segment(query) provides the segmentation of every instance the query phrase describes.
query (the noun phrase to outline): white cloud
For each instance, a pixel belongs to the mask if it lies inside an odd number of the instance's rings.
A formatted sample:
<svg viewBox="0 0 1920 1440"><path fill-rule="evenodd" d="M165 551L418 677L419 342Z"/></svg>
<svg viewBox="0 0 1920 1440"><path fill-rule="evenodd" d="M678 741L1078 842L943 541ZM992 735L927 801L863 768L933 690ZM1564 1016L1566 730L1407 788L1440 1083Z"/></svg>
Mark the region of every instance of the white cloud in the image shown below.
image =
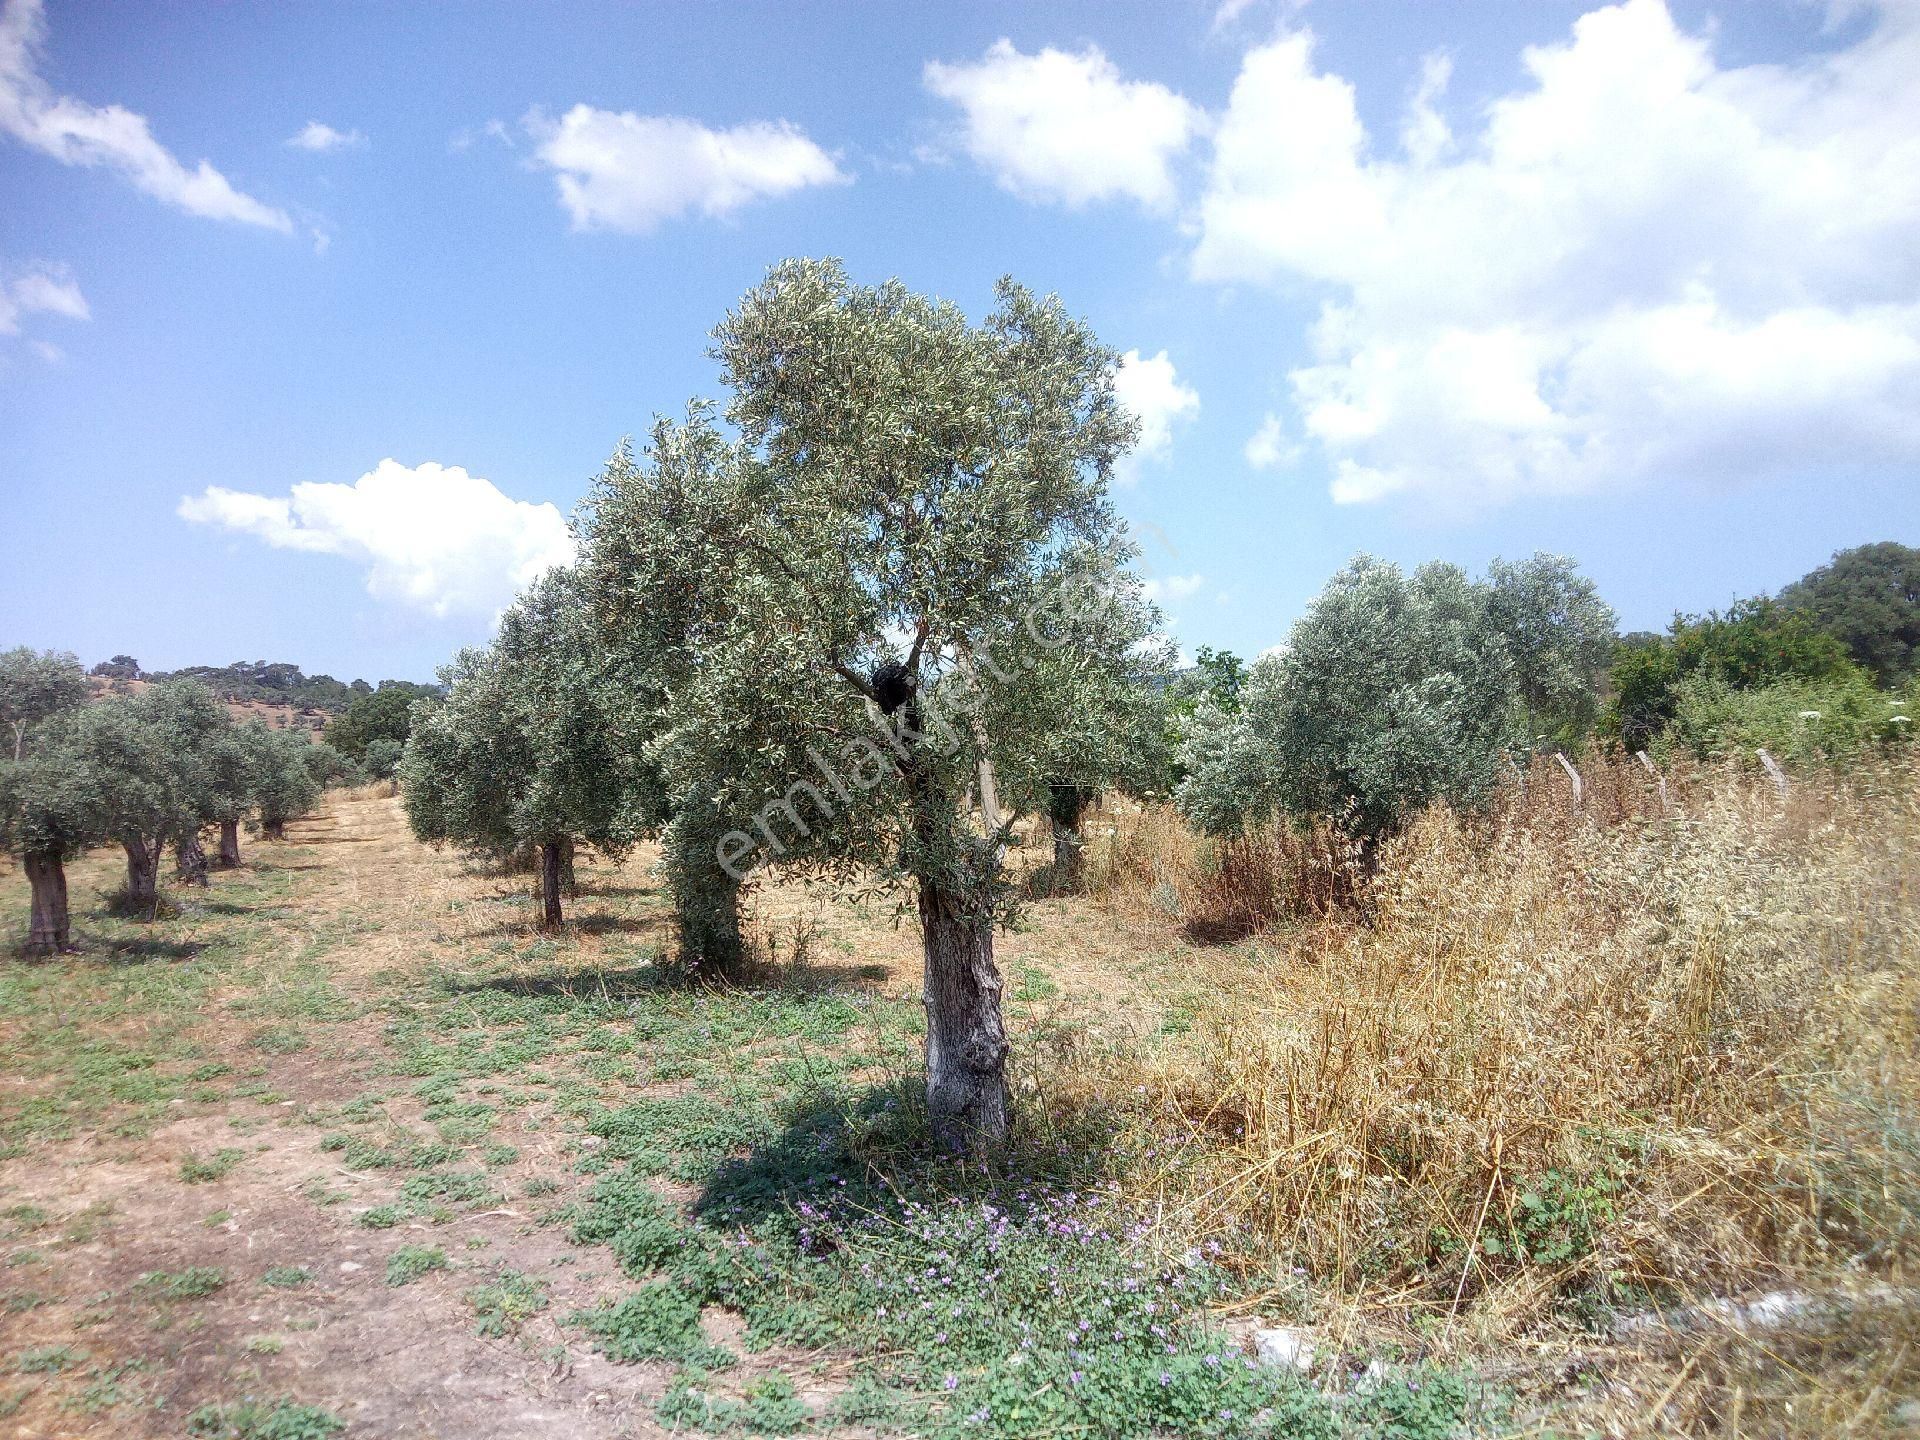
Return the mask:
<svg viewBox="0 0 1920 1440"><path fill-rule="evenodd" d="M1443 113L1448 61L1430 56L1402 121L1397 154L1377 146L1358 119L1352 85L1315 67L1311 35L1292 33L1248 53L1218 128L1190 266L1201 281L1325 287L1313 362L1290 374L1300 428L1332 462L1334 498L1352 503L1410 491L1457 507L1669 477L1735 478L1811 464L1920 462L1920 84L1920 12L1905 4L1880 8L1872 31L1846 48L1787 64L1721 68L1707 40L1678 29L1661 0L1632 0L1583 16L1564 42L1523 53L1529 83L1487 106L1475 133L1456 136Z"/></svg>
<svg viewBox="0 0 1920 1440"><path fill-rule="evenodd" d="M20 335L22 317L38 313L56 315L85 322L91 318L90 309L75 280L64 266L40 264L29 267L9 280L0 276L0 336ZM47 350L56 348L37 341L35 348L46 357Z"/></svg>
<svg viewBox="0 0 1920 1440"><path fill-rule="evenodd" d="M241 222L290 233L293 225L286 213L243 194L205 160L190 171L152 137L146 118L117 105L99 106L56 93L36 72L36 57L44 44L46 27L41 0L7 0L0 14L0 131L64 164L116 170L142 192L195 215Z"/></svg>
<svg viewBox="0 0 1920 1440"><path fill-rule="evenodd" d="M685 118L605 111L578 104L556 121L536 109L525 118L524 126L536 142L537 160L557 172L560 197L576 228L645 233L690 211L711 217L724 217L752 202L817 185L851 183L830 155L789 122L752 122L717 131Z"/></svg>
<svg viewBox="0 0 1920 1440"><path fill-rule="evenodd" d="M1248 465L1255 469L1288 469L1297 464L1303 453L1303 447L1288 437L1283 419L1277 415L1269 413L1264 416L1261 424L1244 446L1243 453Z"/></svg>
<svg viewBox="0 0 1920 1440"><path fill-rule="evenodd" d="M1171 164L1187 147L1205 123L1203 113L1175 92L1155 83L1125 80L1098 47L1075 54L1048 48L1027 56L1002 38L976 63L928 62L923 71L926 88L963 110L963 146L1005 189L1029 199L1060 202L1072 206L1126 196L1156 211L1170 208L1177 194Z"/></svg>
<svg viewBox="0 0 1920 1440"><path fill-rule="evenodd" d="M342 132L322 122L311 121L285 143L290 147L320 153L346 148L364 148L367 144L367 137L357 129Z"/></svg>
<svg viewBox="0 0 1920 1440"><path fill-rule="evenodd" d="M1157 603L1170 603L1188 598L1197 593L1205 583L1203 575L1196 573L1191 575L1147 578L1142 583L1143 593L1148 600Z"/></svg>
<svg viewBox="0 0 1920 1440"><path fill-rule="evenodd" d="M1166 350L1145 358L1136 350L1126 351L1115 374L1115 397L1138 419L1140 430L1138 443L1117 469L1116 478L1120 483L1134 483L1142 463L1166 461L1171 452L1174 422L1190 418L1199 410L1200 398L1196 390L1180 381Z"/></svg>
<svg viewBox="0 0 1920 1440"><path fill-rule="evenodd" d="M181 518L254 536L272 547L340 556L368 566L367 589L375 598L404 602L442 617L455 612L494 615L526 584L553 566L571 563L575 551L567 524L554 504L513 501L487 480L429 462L412 469L388 458L353 484L301 483L281 498L209 486L200 496L183 498L177 510Z"/></svg>

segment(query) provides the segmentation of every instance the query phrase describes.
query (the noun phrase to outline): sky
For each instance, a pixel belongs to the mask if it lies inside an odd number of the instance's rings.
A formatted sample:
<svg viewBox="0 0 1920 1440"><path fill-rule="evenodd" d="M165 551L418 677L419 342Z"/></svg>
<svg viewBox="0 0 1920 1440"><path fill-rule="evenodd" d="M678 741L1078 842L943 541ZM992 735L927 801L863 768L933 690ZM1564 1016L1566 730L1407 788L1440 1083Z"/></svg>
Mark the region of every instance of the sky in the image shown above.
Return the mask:
<svg viewBox="0 0 1920 1440"><path fill-rule="evenodd" d="M1543 550L1574 555L1632 630L1783 586L1845 546L1920 535L1920 0L1629 0L1617 5L1406 0L1175 0L1162 4L156 5L0 0L0 640L168 667L266 658L341 677L425 679L461 645L483 642L517 585L570 553L566 518L619 440L719 389L706 334L783 257L837 255L863 283L894 277L984 315L1000 275L1055 294L1124 357L1116 381L1143 434L1114 491L1181 647L1270 648L1334 571L1357 552L1468 567Z"/></svg>

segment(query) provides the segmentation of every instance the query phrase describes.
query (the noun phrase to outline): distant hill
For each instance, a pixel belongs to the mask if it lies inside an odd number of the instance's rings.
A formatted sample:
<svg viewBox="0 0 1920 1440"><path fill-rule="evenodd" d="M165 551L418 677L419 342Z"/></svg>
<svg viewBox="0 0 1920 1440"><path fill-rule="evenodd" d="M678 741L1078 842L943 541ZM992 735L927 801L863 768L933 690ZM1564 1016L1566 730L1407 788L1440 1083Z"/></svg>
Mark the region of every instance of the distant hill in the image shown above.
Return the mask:
<svg viewBox="0 0 1920 1440"><path fill-rule="evenodd" d="M109 686L183 678L199 680L230 704L339 715L359 696L374 694L376 687L361 678L346 683L326 674L308 676L297 665L285 662L237 661L223 667L193 666L173 671L145 671L133 656L119 655L94 666L90 674L107 682Z"/></svg>

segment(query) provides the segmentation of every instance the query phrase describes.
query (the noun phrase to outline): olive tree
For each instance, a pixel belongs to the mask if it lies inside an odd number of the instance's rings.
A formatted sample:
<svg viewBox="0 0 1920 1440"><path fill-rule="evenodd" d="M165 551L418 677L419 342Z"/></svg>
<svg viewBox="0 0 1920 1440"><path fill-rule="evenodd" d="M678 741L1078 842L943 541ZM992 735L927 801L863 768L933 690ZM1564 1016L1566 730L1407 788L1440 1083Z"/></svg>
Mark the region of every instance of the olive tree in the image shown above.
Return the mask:
<svg viewBox="0 0 1920 1440"><path fill-rule="evenodd" d="M640 457L624 443L603 469L576 519L581 551L580 575L608 669L607 702L617 716L629 764L629 822L635 833L663 833L661 870L674 900L679 964L690 973L726 973L743 957L741 909L746 882L713 858L719 840L751 819L726 807L737 777L753 766L751 728L731 724L716 732L674 700L690 686L707 656L730 644L733 584L748 540L742 485L747 458L720 434L708 402L694 402L683 421L658 420Z"/></svg>
<svg viewBox="0 0 1920 1440"><path fill-rule="evenodd" d="M1496 558L1488 568L1488 618L1505 642L1512 665L1515 688L1524 711L1524 730L1530 744L1562 749L1578 743L1591 729L1599 711L1598 682L1612 660L1617 630L1615 614L1571 558L1540 552L1525 560L1509 563Z"/></svg>
<svg viewBox="0 0 1920 1440"><path fill-rule="evenodd" d="M26 949L30 955L44 955L72 949L65 864L100 839L97 811L75 748L63 742L61 720L36 728L36 746L21 759L0 759L0 847L19 858L30 889L30 913Z"/></svg>
<svg viewBox="0 0 1920 1440"><path fill-rule="evenodd" d="M1185 758L1191 773L1180 794L1185 809L1207 829L1226 832L1276 811L1330 819L1368 849L1414 811L1437 801L1476 804L1492 790L1505 754L1519 697L1513 660L1492 608L1490 591L1450 564L1428 564L1408 575L1392 564L1362 555L1333 577L1291 631L1285 649L1256 663L1242 692L1238 718L1216 711L1189 732Z"/></svg>
<svg viewBox="0 0 1920 1440"><path fill-rule="evenodd" d="M61 727L59 749L73 801L89 818L89 830L122 847L127 857L127 901L131 908L152 913L158 903L158 864L167 847L194 836L213 811L210 759L216 741L232 723L212 691L192 680L159 683L132 697L111 699L79 710Z"/></svg>
<svg viewBox="0 0 1920 1440"><path fill-rule="evenodd" d="M78 658L68 653L18 647L0 652L0 721L11 741L13 760L20 761L26 752L30 730L60 712L80 706L89 698L91 688Z"/></svg>
<svg viewBox="0 0 1920 1440"><path fill-rule="evenodd" d="M717 837L712 860L738 879L762 863L908 889L921 927L925 976L927 1099L936 1137L950 1148L997 1140L1008 1129L1007 1049L992 936L1016 900L1002 861L1006 827L976 827L963 801L971 788L989 795L1003 776L1023 788L1052 778L1058 733L1087 723L1073 699L1121 682L1134 660L1103 628L1069 618L1110 600L1131 550L1106 495L1111 469L1137 432L1112 389L1116 356L1058 304L1004 280L984 324L896 282L856 287L836 261L781 264L716 328L714 353L733 395L725 413L740 436L731 571L698 664L674 697L676 737L696 750L712 745L723 762L692 767L712 778L714 815L751 814L752 823ZM1057 653L1078 636L1089 643L1076 668L1058 663Z"/></svg>
<svg viewBox="0 0 1920 1440"><path fill-rule="evenodd" d="M1054 893L1078 891L1084 883L1084 818L1087 808L1110 788L1141 797L1165 794L1171 771L1169 696L1177 667L1177 649L1163 631L1162 616L1144 597L1142 583L1122 566L1120 547L1083 546L1066 553L1058 582L1063 594L1046 609L1053 616L1050 647L1034 648L1024 681L1025 703L1059 719L1049 726L1006 726L1008 740L995 764L999 800L1008 818L1034 809L1048 815L1053 840L1053 864L1045 878Z"/></svg>
<svg viewBox="0 0 1920 1440"><path fill-rule="evenodd" d="M543 921L560 926L568 857L575 841L587 841L606 853L619 854L633 839L627 775L631 761L619 730L602 657L578 581L571 570L553 570L532 584L502 617L499 633L488 651L467 651L442 675L449 692L443 705L425 701L416 715L400 770L410 822L419 838L503 858L530 847L538 854Z"/></svg>
<svg viewBox="0 0 1920 1440"><path fill-rule="evenodd" d="M284 839L286 821L309 811L320 797L324 785L315 776L310 754L316 747L299 733L275 729L251 721L242 734L252 753L252 801L258 813L262 837L274 840Z"/></svg>

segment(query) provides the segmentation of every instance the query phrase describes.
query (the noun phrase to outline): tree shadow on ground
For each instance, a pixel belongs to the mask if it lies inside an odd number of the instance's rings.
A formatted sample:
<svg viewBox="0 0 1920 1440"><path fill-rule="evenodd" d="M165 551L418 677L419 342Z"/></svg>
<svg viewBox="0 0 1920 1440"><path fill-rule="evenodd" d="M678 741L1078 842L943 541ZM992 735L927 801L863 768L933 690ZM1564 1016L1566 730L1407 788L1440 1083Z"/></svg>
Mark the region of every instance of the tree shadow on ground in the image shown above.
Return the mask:
<svg viewBox="0 0 1920 1440"><path fill-rule="evenodd" d="M615 970L596 969L554 970L471 981L449 981L445 987L451 994L470 994L490 991L527 998L562 998L586 1001L630 1002L676 988L674 981L653 965L641 965Z"/></svg>
<svg viewBox="0 0 1920 1440"><path fill-rule="evenodd" d="M1014 1133L1002 1148L968 1157L942 1151L934 1144L924 1101L924 1077L910 1073L896 1081L851 1092L817 1092L789 1105L779 1133L747 1154L721 1163L691 1205L694 1215L713 1224L747 1225L806 1206L843 1211L884 1208L902 1202L922 1204L1019 1196L1039 1188L1085 1191L1114 1177L1124 1159L1111 1110L1064 1104L1044 1116L1032 1108L1016 1114Z"/></svg>
<svg viewBox="0 0 1920 1440"><path fill-rule="evenodd" d="M602 913L594 913L572 918L567 921L567 927L589 935L600 935L612 933L641 933L665 928L667 921L663 916L631 916Z"/></svg>
<svg viewBox="0 0 1920 1440"><path fill-rule="evenodd" d="M173 941L150 938L112 940L106 943L103 963L125 964L159 960L181 961L193 959L205 949L204 943L197 941Z"/></svg>
<svg viewBox="0 0 1920 1440"><path fill-rule="evenodd" d="M568 915L560 932L549 931L542 925L538 902L527 901L525 909L514 915L465 933L471 940L526 935L536 932L552 938L569 933L588 935L628 934L641 935L664 929L669 924L665 916L626 916L597 912L584 915ZM496 897L501 903L526 900L522 895Z"/></svg>

